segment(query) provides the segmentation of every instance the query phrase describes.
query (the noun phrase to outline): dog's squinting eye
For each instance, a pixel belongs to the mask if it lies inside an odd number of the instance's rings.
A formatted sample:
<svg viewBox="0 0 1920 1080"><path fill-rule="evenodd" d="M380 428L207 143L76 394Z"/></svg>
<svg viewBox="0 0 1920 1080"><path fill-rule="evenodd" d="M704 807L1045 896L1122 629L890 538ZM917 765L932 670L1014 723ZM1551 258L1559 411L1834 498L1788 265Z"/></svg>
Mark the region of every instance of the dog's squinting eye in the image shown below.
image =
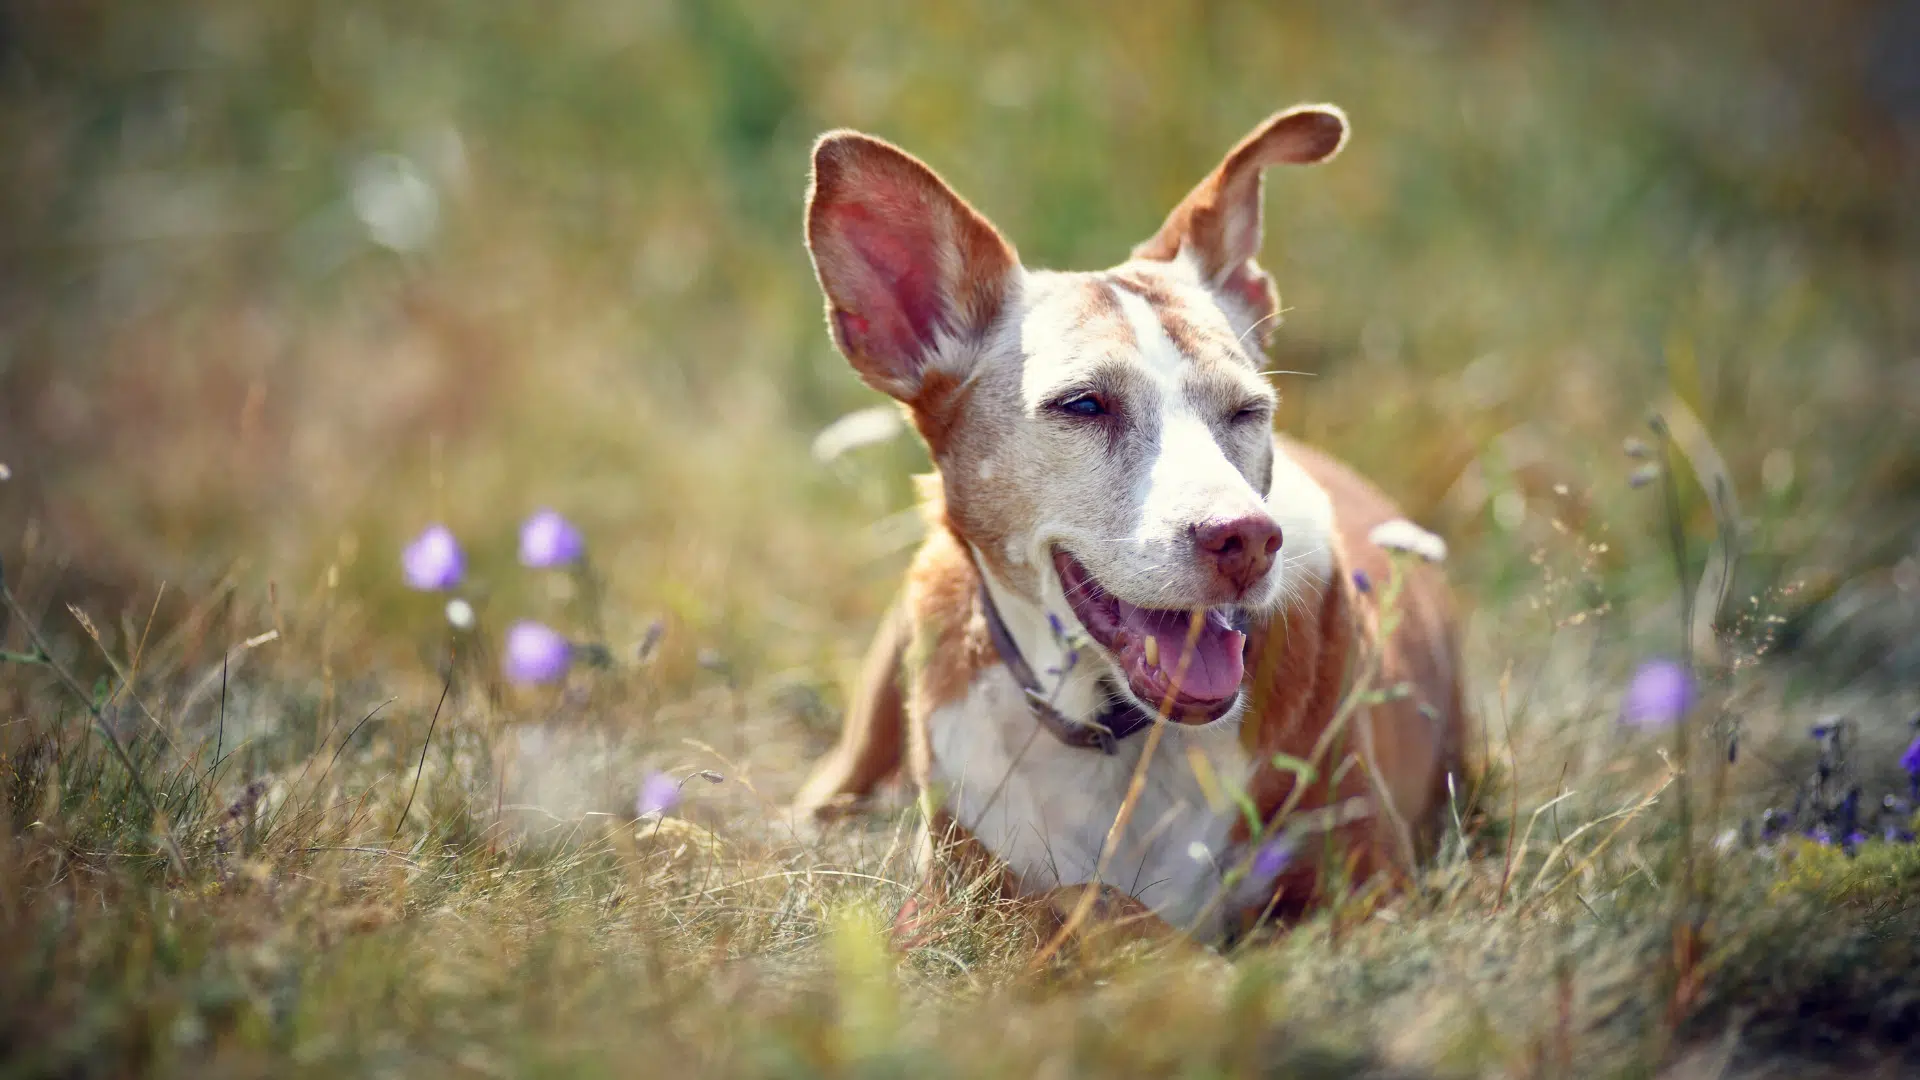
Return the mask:
<svg viewBox="0 0 1920 1080"><path fill-rule="evenodd" d="M1268 408L1261 404L1250 404L1240 408L1230 416L1230 421L1235 424L1246 423L1266 418L1269 414Z"/></svg>
<svg viewBox="0 0 1920 1080"><path fill-rule="evenodd" d="M1076 417L1095 418L1107 415L1109 411L1103 398L1096 393L1084 393L1058 402L1053 406L1056 410Z"/></svg>

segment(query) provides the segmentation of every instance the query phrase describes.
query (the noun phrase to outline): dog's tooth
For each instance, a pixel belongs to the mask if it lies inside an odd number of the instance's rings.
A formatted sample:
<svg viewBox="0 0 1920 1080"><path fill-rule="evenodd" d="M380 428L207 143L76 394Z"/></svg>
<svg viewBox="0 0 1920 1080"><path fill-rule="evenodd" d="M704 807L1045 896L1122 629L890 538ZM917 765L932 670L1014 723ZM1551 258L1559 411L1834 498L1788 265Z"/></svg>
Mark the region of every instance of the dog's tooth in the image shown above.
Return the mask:
<svg viewBox="0 0 1920 1080"><path fill-rule="evenodd" d="M1144 657L1148 665L1157 667L1159 662L1158 637L1149 634L1144 641Z"/></svg>

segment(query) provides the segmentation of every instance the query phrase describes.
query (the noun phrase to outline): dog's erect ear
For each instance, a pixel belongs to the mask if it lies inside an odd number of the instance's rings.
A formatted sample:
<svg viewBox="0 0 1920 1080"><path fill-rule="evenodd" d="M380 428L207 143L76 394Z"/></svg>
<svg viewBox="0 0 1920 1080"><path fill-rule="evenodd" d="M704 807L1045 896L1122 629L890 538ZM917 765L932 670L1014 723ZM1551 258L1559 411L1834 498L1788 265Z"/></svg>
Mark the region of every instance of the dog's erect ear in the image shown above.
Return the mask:
<svg viewBox="0 0 1920 1080"><path fill-rule="evenodd" d="M1344 112L1332 105L1300 105L1273 115L1230 151L1216 169L1200 182L1170 214L1158 233L1134 249L1132 257L1171 262L1187 251L1205 281L1243 311L1251 322L1263 322L1277 311L1277 297L1271 280L1255 261L1262 242L1262 174L1266 167L1279 164L1313 164L1332 158L1345 143L1348 127Z"/></svg>
<svg viewBox="0 0 1920 1080"><path fill-rule="evenodd" d="M901 400L912 400L919 390L922 371L941 348L962 348L985 332L1005 303L1018 260L1010 244L927 166L889 143L851 131L824 134L815 147L805 230L816 273L827 300L829 326L836 343L868 384Z"/></svg>

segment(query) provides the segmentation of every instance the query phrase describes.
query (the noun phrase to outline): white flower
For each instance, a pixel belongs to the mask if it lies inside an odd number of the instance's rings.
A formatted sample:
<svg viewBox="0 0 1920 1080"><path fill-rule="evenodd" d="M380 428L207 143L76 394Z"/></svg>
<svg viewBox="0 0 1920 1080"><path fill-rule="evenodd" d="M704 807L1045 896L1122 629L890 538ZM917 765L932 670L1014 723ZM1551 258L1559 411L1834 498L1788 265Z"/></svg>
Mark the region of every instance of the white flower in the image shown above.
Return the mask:
<svg viewBox="0 0 1920 1080"><path fill-rule="evenodd" d="M437 191L410 159L396 154L379 154L363 160L355 169L349 185L349 202L374 243L397 252L413 253L424 249L437 231L440 221L440 203Z"/></svg>
<svg viewBox="0 0 1920 1080"><path fill-rule="evenodd" d="M900 434L904 428L903 419L897 407L890 405L880 405L854 411L839 418L820 431L813 440L811 452L815 460L823 464L829 463L851 450L888 441Z"/></svg>
<svg viewBox="0 0 1920 1080"><path fill-rule="evenodd" d="M476 618L474 610L468 601L459 598L455 598L448 601L445 610L447 620L454 628L465 631L472 629Z"/></svg>
<svg viewBox="0 0 1920 1080"><path fill-rule="evenodd" d="M1394 519L1376 526L1369 534L1370 541L1381 548L1412 554L1430 563L1441 563L1446 559L1447 549L1445 542L1437 535L1405 519Z"/></svg>

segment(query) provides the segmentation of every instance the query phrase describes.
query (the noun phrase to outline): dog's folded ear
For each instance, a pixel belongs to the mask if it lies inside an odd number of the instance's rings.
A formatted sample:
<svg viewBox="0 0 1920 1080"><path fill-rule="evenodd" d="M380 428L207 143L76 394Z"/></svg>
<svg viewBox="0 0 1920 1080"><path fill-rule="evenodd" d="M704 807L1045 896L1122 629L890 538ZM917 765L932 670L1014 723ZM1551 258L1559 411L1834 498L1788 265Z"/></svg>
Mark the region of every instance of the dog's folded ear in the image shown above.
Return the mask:
<svg viewBox="0 0 1920 1080"><path fill-rule="evenodd" d="M1233 148L1218 166L1179 203L1156 234L1133 250L1133 258L1171 262L1187 254L1205 281L1243 314L1249 325L1265 325L1278 310L1278 298L1271 280L1255 261L1262 242L1262 173L1268 166L1282 164L1313 164L1332 158L1344 145L1349 128L1344 112L1332 105L1300 105L1273 115Z"/></svg>
<svg viewBox="0 0 1920 1080"><path fill-rule="evenodd" d="M938 358L960 359L985 334L1005 304L1019 259L1001 235L922 162L883 140L855 132L841 131L824 134L815 146L806 217L807 243L827 302L829 326L835 342L869 385L908 402L918 394L924 369Z"/></svg>

